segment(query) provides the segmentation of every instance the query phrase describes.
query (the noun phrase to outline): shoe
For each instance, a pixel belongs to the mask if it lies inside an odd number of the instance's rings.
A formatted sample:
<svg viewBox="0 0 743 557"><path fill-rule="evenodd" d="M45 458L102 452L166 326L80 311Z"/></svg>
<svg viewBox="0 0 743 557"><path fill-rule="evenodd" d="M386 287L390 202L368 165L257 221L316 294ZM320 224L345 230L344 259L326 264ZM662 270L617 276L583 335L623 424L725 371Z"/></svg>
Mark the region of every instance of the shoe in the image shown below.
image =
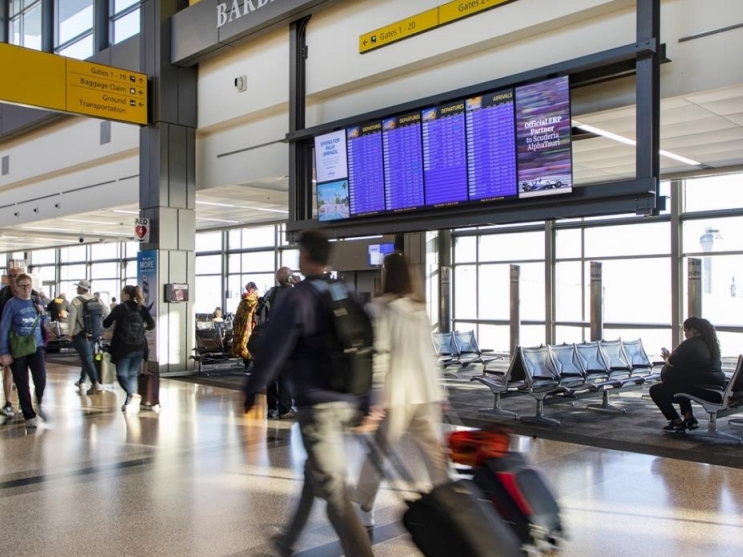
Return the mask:
<svg viewBox="0 0 743 557"><path fill-rule="evenodd" d="M97 382L92 385L90 389L87 390L86 394L88 395L92 395L101 393L103 390L103 388L100 383Z"/></svg>
<svg viewBox="0 0 743 557"><path fill-rule="evenodd" d="M372 510L366 511L362 508L360 504L356 503L355 505L357 510L358 517L363 526L367 528L371 528L375 526L374 512L372 508Z"/></svg>
<svg viewBox="0 0 743 557"><path fill-rule="evenodd" d="M686 428L686 423L682 421L682 422L678 424L673 421L669 421L669 424L663 428L664 431L669 432L684 432Z"/></svg>
<svg viewBox="0 0 743 557"><path fill-rule="evenodd" d="M276 527L273 533L269 537L269 544L272 550L280 557L292 557L293 551L285 546L284 541L284 533Z"/></svg>
<svg viewBox="0 0 743 557"><path fill-rule="evenodd" d="M49 422L50 420L49 415L44 411L40 405L39 405L36 412L38 416L39 417L45 422Z"/></svg>
<svg viewBox="0 0 743 557"><path fill-rule="evenodd" d="M37 428L37 420L36 418L33 418L26 420L25 426L29 429L33 429Z"/></svg>
<svg viewBox="0 0 743 557"><path fill-rule="evenodd" d="M11 403L7 402L6 402L5 406L2 409L2 413L7 417L12 418L14 417L14 413L13 408Z"/></svg>
<svg viewBox="0 0 743 557"><path fill-rule="evenodd" d="M279 416L280 419L293 419L296 417L296 413L292 410L280 415Z"/></svg>
<svg viewBox="0 0 743 557"><path fill-rule="evenodd" d="M696 418L692 417L693 418L686 419L685 418L684 423L687 429L692 430L698 429L699 425L699 424Z"/></svg>
<svg viewBox="0 0 743 557"><path fill-rule="evenodd" d="M77 380L74 384L75 387L81 390L84 390L86 385L86 383L84 379Z"/></svg>
<svg viewBox="0 0 743 557"><path fill-rule="evenodd" d="M124 412L126 411L127 407L130 403L132 399L132 395L131 394L127 394L124 402L121 408L121 411Z"/></svg>

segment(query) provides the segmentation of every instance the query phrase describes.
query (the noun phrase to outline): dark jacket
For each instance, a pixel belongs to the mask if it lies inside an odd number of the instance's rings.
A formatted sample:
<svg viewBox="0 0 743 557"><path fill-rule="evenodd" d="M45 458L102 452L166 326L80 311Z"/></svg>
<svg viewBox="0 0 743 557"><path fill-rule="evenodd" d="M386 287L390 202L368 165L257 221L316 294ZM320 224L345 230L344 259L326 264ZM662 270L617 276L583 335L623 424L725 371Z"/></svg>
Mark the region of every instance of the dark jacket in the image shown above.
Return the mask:
<svg viewBox="0 0 743 557"><path fill-rule="evenodd" d="M677 346L668 359L669 366L664 367L662 377L664 382L681 382L685 384L695 384L724 385L727 377L722 373L720 358L713 358L708 347L701 337L695 336L687 339Z"/></svg>
<svg viewBox="0 0 743 557"><path fill-rule="evenodd" d="M146 306L138 306L134 301L126 301L117 305L103 321L103 326L107 328L115 323L114 331L112 336L110 353L113 364L122 357L134 352L143 351L147 355L147 342L144 337L141 343L134 345L124 344L121 339L121 325L126 314L131 311L139 311L145 325L147 331L154 329L155 323Z"/></svg>
<svg viewBox="0 0 743 557"><path fill-rule="evenodd" d="M264 345L271 348L261 350L254 361L254 367L246 385L246 407L252 407L256 394L265 392L266 385L271 384L285 367L292 385L296 406L301 407L336 401L357 402L356 397L332 390L322 370L326 354L324 340L331 329L333 321L330 311L321 305L321 298L309 281L325 277L308 277L304 282L281 293L281 303L273 307L266 331Z"/></svg>

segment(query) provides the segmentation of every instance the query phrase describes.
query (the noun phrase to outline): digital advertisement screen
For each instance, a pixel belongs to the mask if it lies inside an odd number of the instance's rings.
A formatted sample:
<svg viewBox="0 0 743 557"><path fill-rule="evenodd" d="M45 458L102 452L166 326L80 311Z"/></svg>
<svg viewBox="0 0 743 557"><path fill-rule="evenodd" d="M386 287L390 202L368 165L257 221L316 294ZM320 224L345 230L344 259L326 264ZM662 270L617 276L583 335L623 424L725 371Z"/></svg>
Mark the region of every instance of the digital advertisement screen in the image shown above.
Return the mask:
<svg viewBox="0 0 743 557"><path fill-rule="evenodd" d="M322 184L317 184L317 213L319 221L329 221L350 218L350 213L348 179L333 182L329 182Z"/></svg>
<svg viewBox="0 0 743 557"><path fill-rule="evenodd" d="M489 201L517 195L516 146L514 132L514 113L513 90L510 89L467 99L466 104L467 144L469 199L473 201Z"/></svg>
<svg viewBox="0 0 743 557"><path fill-rule="evenodd" d="M569 78L562 77L515 88L516 127L519 197L524 198L572 192L572 175L571 124Z"/></svg>
<svg viewBox="0 0 743 557"><path fill-rule="evenodd" d="M382 128L386 208L391 211L398 211L409 210L423 207L425 203L424 195L421 124L421 116L420 111L394 118L386 119L382 122Z"/></svg>
<svg viewBox="0 0 743 557"><path fill-rule="evenodd" d="M346 131L350 194L350 212L352 216L360 216L383 212L385 208L384 171L382 141L382 125L380 121L362 126L357 126L350 128Z"/></svg>
<svg viewBox="0 0 743 557"><path fill-rule="evenodd" d="M437 206L454 205L468 200L466 140L465 127L465 101L458 101L443 106L422 110L422 135L425 201L427 206Z"/></svg>
<svg viewBox="0 0 743 557"><path fill-rule="evenodd" d="M348 176L345 130L342 130L316 137L315 140L315 156L316 178L318 183L333 181L341 179L346 179Z"/></svg>
<svg viewBox="0 0 743 557"><path fill-rule="evenodd" d="M371 266L379 266L383 265L385 257L389 254L394 253L394 243L384 243L382 244L373 244L368 246L368 264Z"/></svg>

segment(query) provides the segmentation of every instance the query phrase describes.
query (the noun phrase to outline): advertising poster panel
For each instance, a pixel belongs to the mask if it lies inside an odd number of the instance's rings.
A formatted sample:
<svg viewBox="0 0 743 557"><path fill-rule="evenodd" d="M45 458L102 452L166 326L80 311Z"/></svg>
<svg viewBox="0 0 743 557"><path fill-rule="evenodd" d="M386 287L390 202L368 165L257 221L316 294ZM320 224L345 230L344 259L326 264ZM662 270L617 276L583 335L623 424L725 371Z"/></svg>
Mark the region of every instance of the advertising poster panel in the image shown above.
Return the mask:
<svg viewBox="0 0 743 557"><path fill-rule="evenodd" d="M147 250L137 252L137 283L142 291L144 299L143 303L148 309L156 325L158 322L158 265L157 250ZM149 350L148 360L152 361L158 361L156 329L146 333Z"/></svg>

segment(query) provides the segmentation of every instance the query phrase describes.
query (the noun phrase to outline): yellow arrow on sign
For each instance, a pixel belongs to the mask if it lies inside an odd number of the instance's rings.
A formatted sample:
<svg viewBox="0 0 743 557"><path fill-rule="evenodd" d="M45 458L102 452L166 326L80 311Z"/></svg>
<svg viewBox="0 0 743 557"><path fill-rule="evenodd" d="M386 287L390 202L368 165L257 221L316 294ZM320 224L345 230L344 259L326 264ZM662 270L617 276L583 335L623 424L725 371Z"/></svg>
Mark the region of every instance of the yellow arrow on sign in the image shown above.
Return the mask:
<svg viewBox="0 0 743 557"><path fill-rule="evenodd" d="M0 65L3 69L4 78L0 83L0 101L138 124L147 125L147 75L119 68L77 60L7 44L0 43Z"/></svg>
<svg viewBox="0 0 743 557"><path fill-rule="evenodd" d="M365 34L359 37L359 46L360 54L372 50L434 28L439 24L438 13L438 7L386 26Z"/></svg>

